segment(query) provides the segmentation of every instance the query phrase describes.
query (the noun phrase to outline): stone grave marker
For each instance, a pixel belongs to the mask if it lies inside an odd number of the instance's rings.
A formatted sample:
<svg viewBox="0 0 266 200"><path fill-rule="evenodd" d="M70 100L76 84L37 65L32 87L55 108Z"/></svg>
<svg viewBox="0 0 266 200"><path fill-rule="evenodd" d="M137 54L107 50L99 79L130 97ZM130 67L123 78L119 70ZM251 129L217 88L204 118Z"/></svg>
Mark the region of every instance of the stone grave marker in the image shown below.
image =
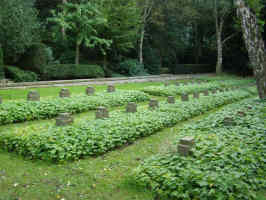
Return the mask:
<svg viewBox="0 0 266 200"><path fill-rule="evenodd" d="M61 98L65 98L70 97L70 93L69 89L65 88L62 88L59 94L59 95Z"/></svg>
<svg viewBox="0 0 266 200"><path fill-rule="evenodd" d="M96 115L96 119L102 119L109 118L109 112L107 108L103 107L98 107L98 108L95 114Z"/></svg>
<svg viewBox="0 0 266 200"><path fill-rule="evenodd" d="M151 99L149 103L149 108L151 109L155 109L159 107L159 103L158 100L155 99Z"/></svg>
<svg viewBox="0 0 266 200"><path fill-rule="evenodd" d="M137 104L133 102L131 102L127 104L126 111L128 113L133 113L137 112Z"/></svg>
<svg viewBox="0 0 266 200"><path fill-rule="evenodd" d="M95 91L94 87L87 87L86 90L86 94L88 95L92 95L96 92Z"/></svg>
<svg viewBox="0 0 266 200"><path fill-rule="evenodd" d="M173 96L168 96L167 102L170 104L174 104L175 102L175 97Z"/></svg>
<svg viewBox="0 0 266 200"><path fill-rule="evenodd" d="M40 101L40 94L36 91L29 91L28 95L27 96L27 100L30 101Z"/></svg>
<svg viewBox="0 0 266 200"><path fill-rule="evenodd" d="M74 120L70 113L60 113L56 119L56 126L65 126L73 124Z"/></svg>
<svg viewBox="0 0 266 200"><path fill-rule="evenodd" d="M115 86L113 85L108 85L107 90L108 94L109 93L115 92Z"/></svg>
<svg viewBox="0 0 266 200"><path fill-rule="evenodd" d="M192 147L194 146L195 142L194 137L185 137L181 139L180 140L178 146L178 153L182 156L186 156L184 157L191 156L193 152L192 151Z"/></svg>
<svg viewBox="0 0 266 200"><path fill-rule="evenodd" d="M189 101L189 95L187 94L182 94L181 96L181 100L184 101Z"/></svg>

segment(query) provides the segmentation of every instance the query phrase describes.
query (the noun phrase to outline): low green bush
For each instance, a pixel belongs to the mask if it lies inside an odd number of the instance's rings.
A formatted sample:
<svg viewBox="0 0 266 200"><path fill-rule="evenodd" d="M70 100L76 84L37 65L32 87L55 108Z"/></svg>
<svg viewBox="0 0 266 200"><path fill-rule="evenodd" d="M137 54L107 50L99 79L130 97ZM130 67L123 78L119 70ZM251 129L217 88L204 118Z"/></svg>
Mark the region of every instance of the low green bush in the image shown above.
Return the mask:
<svg viewBox="0 0 266 200"><path fill-rule="evenodd" d="M4 67L3 55L3 51L1 47L1 44L0 46L0 80L5 78Z"/></svg>
<svg viewBox="0 0 266 200"><path fill-rule="evenodd" d="M177 64L172 70L174 74L189 74L202 73L206 73L215 72L215 67L211 65L207 64Z"/></svg>
<svg viewBox="0 0 266 200"><path fill-rule="evenodd" d="M14 151L26 157L34 159L51 160L55 161L74 160L90 155L99 155L118 147L131 143L141 137L148 136L164 128L172 126L179 122L201 114L222 105L234 102L251 96L255 89L254 87L251 92L242 90L231 92L221 93L188 102L179 102L175 104L161 104L159 109L153 111L149 110L145 110L135 113L116 112L112 114L110 119L90 121L85 120L74 126L60 127L53 126L42 129L38 127L38 131L31 128L19 129L13 134L10 131L4 132L0 135L0 147L9 151Z"/></svg>
<svg viewBox="0 0 266 200"><path fill-rule="evenodd" d="M139 63L138 60L134 59L129 59L120 63L118 68L117 71L122 74L124 74L130 76L141 76L148 75L144 68L144 65Z"/></svg>
<svg viewBox="0 0 266 200"><path fill-rule="evenodd" d="M41 76L43 80L55 80L72 79L91 78L98 78L103 77L105 76L104 71L102 67L97 65L85 65L65 64L54 64L52 65L48 65L43 68L41 74Z"/></svg>
<svg viewBox="0 0 266 200"><path fill-rule="evenodd" d="M52 118L63 112L75 113L79 113L91 110L95 110L98 106L104 106L108 107L124 105L129 102L141 102L149 100L149 96L142 92L136 91L117 91L113 93L100 93L93 96L88 96L84 95L74 96L70 98L59 98L59 97L51 99L42 100L38 102L18 101L11 101L1 104L0 105L0 124L6 124L27 121Z"/></svg>
<svg viewBox="0 0 266 200"><path fill-rule="evenodd" d="M234 80L218 81L214 81L203 83L191 84L185 85L181 84L178 86L174 85L164 86L165 85L159 86L153 86L145 87L142 91L149 94L157 96L174 96L182 94L187 94L195 92L201 92L206 90L221 89L230 87L235 86L243 86L253 82L255 81L248 79L244 80Z"/></svg>
<svg viewBox="0 0 266 200"><path fill-rule="evenodd" d="M161 68L161 59L159 51L155 49L148 46L149 47L144 48L143 54L144 60L144 64L145 68L149 74L157 75L160 74Z"/></svg>
<svg viewBox="0 0 266 200"><path fill-rule="evenodd" d="M19 62L21 67L25 70L29 70L39 74L41 72L42 68L48 64L49 58L50 57L49 55L48 48L45 44L41 43L36 43L31 46L26 53Z"/></svg>
<svg viewBox="0 0 266 200"><path fill-rule="evenodd" d="M38 81L39 79L38 75L35 73L30 71L26 71L22 70L17 67L11 66L5 66L5 71L6 77L16 82L31 82Z"/></svg>
<svg viewBox="0 0 266 200"><path fill-rule="evenodd" d="M180 138L187 136L193 136L195 139L195 145L193 148L193 156L189 157L180 156L177 152L169 152L165 154L155 155L145 161L135 170L134 176L139 184L143 187L147 186L157 194L160 199L182 199L186 200L201 199L212 200L216 199L227 200L237 199L246 200L256 199L256 192L266 188L266 164L265 160L266 150L266 139L265 135L266 131L265 120L263 108L266 108L266 102L259 102L258 100L250 99L242 102L231 105L216 113L212 114L208 117L185 126L182 131L178 133L176 146Z"/></svg>

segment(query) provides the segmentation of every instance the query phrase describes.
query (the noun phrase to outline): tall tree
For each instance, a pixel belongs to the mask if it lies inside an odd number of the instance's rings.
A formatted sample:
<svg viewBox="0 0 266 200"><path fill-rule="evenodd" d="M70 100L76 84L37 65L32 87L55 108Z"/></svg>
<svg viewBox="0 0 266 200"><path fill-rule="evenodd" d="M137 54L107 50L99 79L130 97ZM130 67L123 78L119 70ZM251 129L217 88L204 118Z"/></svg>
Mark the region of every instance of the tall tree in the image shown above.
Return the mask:
<svg viewBox="0 0 266 200"><path fill-rule="evenodd" d="M0 43L2 46L4 53L5 60L9 62L9 63L13 63L17 61L22 54L26 51L26 49L34 43L39 41L39 29L40 25L37 19L37 14L36 10L33 6L35 2L32 0L0 0Z"/></svg>
<svg viewBox="0 0 266 200"><path fill-rule="evenodd" d="M108 21L107 25L103 31L102 29L102 35L112 40L112 55L118 57L122 55L126 54L136 47L136 43L138 38L138 32L140 25L140 11L137 5L136 0L103 0L102 9Z"/></svg>
<svg viewBox="0 0 266 200"><path fill-rule="evenodd" d="M245 43L249 56L250 61L253 66L258 90L260 98L265 100L266 98L266 53L265 44L262 37L261 27L259 25L259 20L257 17L255 8L251 9L248 3L243 0L235 0L235 4L237 7L237 12L239 17L241 21L241 25L243 34L243 36ZM260 3L257 0L256 3ZM260 8L257 12L257 14L260 10ZM258 4L259 8L261 6Z"/></svg>
<svg viewBox="0 0 266 200"><path fill-rule="evenodd" d="M73 3L69 3L67 2L59 6L61 9L57 12L53 10L53 18L50 18L50 21L52 21L59 25L59 26L65 30L66 34L68 33L69 37L70 38L74 37L75 39L76 47L75 64L79 64L80 47L83 43L87 47L92 48L99 47L104 55L105 53L105 49L109 47L112 41L103 38L99 36L98 29L103 26L107 25L107 20L103 14L99 9L97 3L93 2Z"/></svg>
<svg viewBox="0 0 266 200"><path fill-rule="evenodd" d="M227 15L231 12L232 8L232 2L227 0L213 0L213 5L214 3L213 10L215 21L216 32L217 52L217 53L216 74L221 74L223 70L222 68L223 60L223 44L233 36L234 35L231 35L223 40L222 35L224 27L225 19Z"/></svg>
<svg viewBox="0 0 266 200"><path fill-rule="evenodd" d="M146 27L149 22L151 18L152 8L153 10L154 4L154 0L142 0L140 4L140 6L142 9L141 26L140 33L139 50L139 63L142 64L143 64L143 48L145 33Z"/></svg>

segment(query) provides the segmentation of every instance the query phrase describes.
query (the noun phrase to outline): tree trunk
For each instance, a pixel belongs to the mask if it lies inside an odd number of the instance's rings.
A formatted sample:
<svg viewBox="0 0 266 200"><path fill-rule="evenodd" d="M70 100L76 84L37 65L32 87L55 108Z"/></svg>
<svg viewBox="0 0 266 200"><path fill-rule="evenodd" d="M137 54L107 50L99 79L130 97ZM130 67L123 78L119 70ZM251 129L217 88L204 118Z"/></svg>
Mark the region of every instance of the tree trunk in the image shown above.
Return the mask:
<svg viewBox="0 0 266 200"><path fill-rule="evenodd" d="M222 73L223 55L223 48L222 37L223 25L224 21L223 17L220 17L220 21L218 15L217 0L215 0L214 3L214 12L215 20L216 32L217 50L217 57L216 70L216 74L220 75Z"/></svg>
<svg viewBox="0 0 266 200"><path fill-rule="evenodd" d="M76 50L75 63L77 65L79 65L79 54L80 46L79 48L80 45L77 41L76 43Z"/></svg>
<svg viewBox="0 0 266 200"><path fill-rule="evenodd" d="M65 28L63 27L62 26L61 31L63 39L65 39ZM67 0L62 0L63 5L64 4L67 3Z"/></svg>
<svg viewBox="0 0 266 200"><path fill-rule="evenodd" d="M216 70L216 74L218 74L218 75L222 73L223 56L223 47L221 35L222 34L220 30L217 30L217 57Z"/></svg>
<svg viewBox="0 0 266 200"><path fill-rule="evenodd" d="M145 27L143 24L143 27L141 31L140 45L139 48L139 63L142 64L143 64L143 47L145 32Z"/></svg>
<svg viewBox="0 0 266 200"><path fill-rule="evenodd" d="M235 3L237 7L237 14L241 21L241 25L243 34L243 36L248 53L250 61L254 69L254 73L256 81L258 91L260 99L262 99L266 100L266 56L265 45L263 40L262 35L259 29L257 18L256 16L246 4L243 0L235 0Z"/></svg>

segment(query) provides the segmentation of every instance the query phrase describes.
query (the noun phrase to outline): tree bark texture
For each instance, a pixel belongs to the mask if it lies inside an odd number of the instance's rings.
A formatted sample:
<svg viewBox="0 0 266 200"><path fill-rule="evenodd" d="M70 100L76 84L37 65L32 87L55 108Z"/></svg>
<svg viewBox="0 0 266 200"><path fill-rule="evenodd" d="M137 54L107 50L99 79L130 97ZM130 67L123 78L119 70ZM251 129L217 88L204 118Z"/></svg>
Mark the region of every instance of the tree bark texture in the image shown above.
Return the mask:
<svg viewBox="0 0 266 200"><path fill-rule="evenodd" d="M61 29L63 39L65 39L65 28L63 26ZM64 4L67 3L67 0L62 0L63 5Z"/></svg>
<svg viewBox="0 0 266 200"><path fill-rule="evenodd" d="M145 33L145 29L146 25L149 21L151 14L152 9L154 4L154 0L145 0L143 9L142 18L142 25L141 30L139 49L139 60L140 64L143 64L143 48Z"/></svg>
<svg viewBox="0 0 266 200"><path fill-rule="evenodd" d="M266 56L265 45L262 36L260 29L259 31L258 20L256 16L256 15L248 6L244 1L245 0L235 0L235 3L237 7L237 14L241 21L241 25L244 41L245 39L245 45L247 49L250 61L254 69L254 73L256 81L258 91L260 99L266 99Z"/></svg>
<svg viewBox="0 0 266 200"><path fill-rule="evenodd" d="M77 65L79 65L79 57L80 45L77 41L76 43L76 50L75 63Z"/></svg>
<svg viewBox="0 0 266 200"><path fill-rule="evenodd" d="M218 25L216 32L217 38L217 57L216 70L216 74L221 74L223 69L222 70L223 58L223 49L222 34L222 26L221 23L219 27Z"/></svg>
<svg viewBox="0 0 266 200"><path fill-rule="evenodd" d="M215 0L214 3L214 13L215 19L216 33L217 51L217 57L216 70L216 74L221 74L223 70L222 68L223 62L223 48L222 35L224 20L224 15L223 15L219 17L218 15L217 0Z"/></svg>

